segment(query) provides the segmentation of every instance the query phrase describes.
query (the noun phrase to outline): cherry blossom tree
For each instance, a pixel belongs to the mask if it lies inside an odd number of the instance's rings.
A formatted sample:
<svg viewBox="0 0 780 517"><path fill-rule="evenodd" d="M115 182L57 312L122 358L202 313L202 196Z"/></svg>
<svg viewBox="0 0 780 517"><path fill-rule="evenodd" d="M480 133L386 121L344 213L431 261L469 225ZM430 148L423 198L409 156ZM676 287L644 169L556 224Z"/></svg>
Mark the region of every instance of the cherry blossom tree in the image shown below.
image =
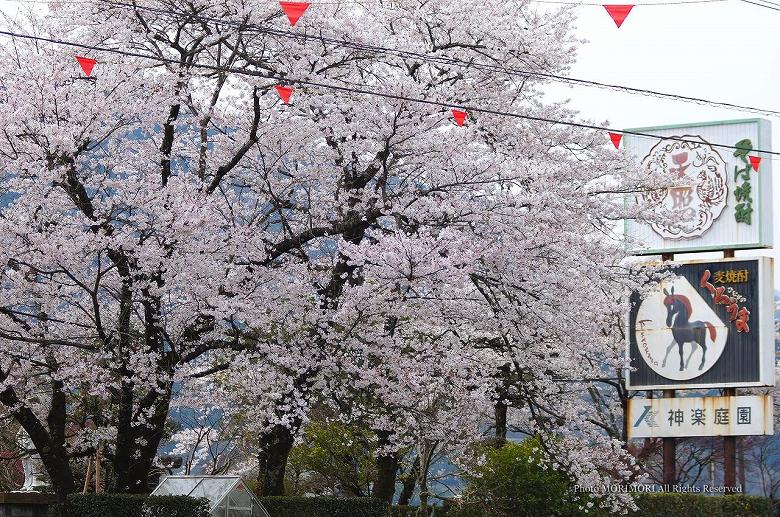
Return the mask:
<svg viewBox="0 0 780 517"><path fill-rule="evenodd" d="M204 405L219 397L247 419L257 436L261 493L281 494L287 456L315 400L352 399L354 413L368 417L389 450L413 437L420 443L436 443L465 417L469 433L479 432L478 416L494 405L499 373L509 367L516 381L509 389L530 432L547 436L549 460L582 484L627 474L629 460L618 443L590 422L577 384L622 364L613 322L626 308L613 295L636 286L624 260L615 221L643 214L622 204L622 194L651 186L624 156L610 148L605 133L543 120L576 120L564 104L543 104L540 77L500 72L502 68L566 72L575 54L571 9L540 12L526 2L478 1L335 3L313 5L292 32L277 5L245 0L158 0L143 3L102 1L53 4L48 12L5 23L11 30L45 39L10 38L1 47L0 158L6 202L0 213L2 280L0 287L0 401L31 437L60 495L76 489L71 463L101 447L112 466L111 490L144 492L176 385L200 394ZM463 127L453 125L449 109L435 103L475 106ZM98 60L93 79L84 79L73 58L83 52ZM78 415L95 423L87 432L68 433L68 423ZM290 105L282 104L273 88L282 82L295 86ZM377 47L388 41L403 54Z"/></svg>

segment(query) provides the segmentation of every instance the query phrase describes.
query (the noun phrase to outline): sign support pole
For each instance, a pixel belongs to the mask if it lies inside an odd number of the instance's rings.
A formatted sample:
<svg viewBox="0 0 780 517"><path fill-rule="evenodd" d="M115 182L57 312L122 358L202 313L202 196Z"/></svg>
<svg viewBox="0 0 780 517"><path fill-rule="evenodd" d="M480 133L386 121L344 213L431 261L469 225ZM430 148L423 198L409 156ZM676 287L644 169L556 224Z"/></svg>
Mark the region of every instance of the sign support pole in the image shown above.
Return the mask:
<svg viewBox="0 0 780 517"><path fill-rule="evenodd" d="M662 439L663 447L663 481L666 491L670 491L672 486L676 485L677 481L676 476L676 439L672 437L666 437ZM675 390L668 390L663 390L663 398L675 398ZM661 258L664 262L673 260L675 255L668 253L662 254Z"/></svg>
<svg viewBox="0 0 780 517"><path fill-rule="evenodd" d="M676 438L670 437L663 437L663 480L665 491L671 491L671 487L677 484L676 473ZM664 398L675 398L675 390L663 390L663 394Z"/></svg>
<svg viewBox="0 0 780 517"><path fill-rule="evenodd" d="M736 477L736 436L727 436L723 438L724 456L724 485L728 492L734 492L737 486ZM736 388L727 388L723 390L725 396L736 396L737 392ZM723 250L723 258L734 258L735 254L733 249Z"/></svg>
<svg viewBox="0 0 780 517"><path fill-rule="evenodd" d="M736 436L723 436L724 458L724 485L727 493L735 492L737 487L736 478ZM725 396L736 396L736 388L727 388L723 390Z"/></svg>

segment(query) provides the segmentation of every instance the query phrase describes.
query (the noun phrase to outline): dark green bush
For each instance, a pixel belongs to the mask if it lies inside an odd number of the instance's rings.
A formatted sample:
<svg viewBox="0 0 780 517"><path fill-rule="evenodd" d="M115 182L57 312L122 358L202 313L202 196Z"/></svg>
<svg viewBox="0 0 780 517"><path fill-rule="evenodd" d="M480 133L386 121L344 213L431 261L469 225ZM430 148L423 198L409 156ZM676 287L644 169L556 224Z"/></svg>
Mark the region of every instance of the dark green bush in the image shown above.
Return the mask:
<svg viewBox="0 0 780 517"><path fill-rule="evenodd" d="M361 497L357 498L317 497L260 497L261 503L272 517L389 517L390 513L387 505L379 499Z"/></svg>
<svg viewBox="0 0 780 517"><path fill-rule="evenodd" d="M435 517L493 517L491 514L483 510L479 504L470 502L461 501L457 503L452 503L446 502L443 506L436 508Z"/></svg>
<svg viewBox="0 0 780 517"><path fill-rule="evenodd" d="M475 450L484 456L484 462L476 464L472 469L473 474L464 475L466 482L461 506L481 510L487 515L498 517L533 517L555 515L578 515L583 496L571 490L570 482L565 475L551 468L544 468L539 464L542 457L541 444L538 438L529 438L519 442L509 442L498 448L489 446L477 447Z"/></svg>
<svg viewBox="0 0 780 517"><path fill-rule="evenodd" d="M754 496L738 495L717 495L711 496L699 494L681 493L646 493L642 494L636 494L635 501L640 510L633 515L637 517L765 517L773 515L770 501L766 498Z"/></svg>
<svg viewBox="0 0 780 517"><path fill-rule="evenodd" d="M774 515L770 500L763 497L740 495L706 495L691 493L637 493L634 498L639 510L630 514L630 517L770 517ZM481 510L477 505L466 503L448 504L440 511L436 513L437 517L493 517L492 512ZM592 510L587 514L577 511L555 514L564 517L606 517L610 514L602 510ZM398 517L407 517L404 513ZM415 515L412 508L411 516Z"/></svg>
<svg viewBox="0 0 780 517"><path fill-rule="evenodd" d="M153 496L129 494L120 494L103 493L99 494L72 494L68 496L66 503L49 507L49 517L209 517L209 507L206 499L197 499L186 496Z"/></svg>

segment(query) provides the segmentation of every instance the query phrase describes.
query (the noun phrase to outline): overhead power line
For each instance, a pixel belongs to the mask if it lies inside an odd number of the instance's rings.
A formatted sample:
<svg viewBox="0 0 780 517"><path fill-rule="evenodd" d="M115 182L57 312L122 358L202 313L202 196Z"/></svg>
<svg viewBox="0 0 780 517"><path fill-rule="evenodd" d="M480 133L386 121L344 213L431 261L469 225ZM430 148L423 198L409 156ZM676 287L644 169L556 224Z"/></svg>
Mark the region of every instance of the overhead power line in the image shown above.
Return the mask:
<svg viewBox="0 0 780 517"><path fill-rule="evenodd" d="M766 4L756 2L749 0L740 0L743 2L757 6L777 11L780 11L779 5L772 2L765 2L772 5L764 5ZM774 5L779 7L775 7L771 6Z"/></svg>
<svg viewBox="0 0 780 517"><path fill-rule="evenodd" d="M580 128L617 133L660 140L671 140L689 143L701 144L700 141L674 136L665 136L637 131L609 128L595 125L528 115L463 104L450 103L428 99L394 94L362 88L355 88L309 80L258 72L251 70L195 63L189 63L189 67L275 80L290 84L297 84L314 87L408 102L442 107L450 109L455 108L470 112L481 113ZM79 43L59 39L0 30L0 35L50 43L65 46L115 54L169 64L180 65L178 60L129 51ZM753 148L752 153L775 156L780 156L780 152ZM733 145L707 142L714 147L735 150L745 150Z"/></svg>
<svg viewBox="0 0 780 517"><path fill-rule="evenodd" d="M312 6L321 5L366 4L381 4L390 5L403 3L404 0L317 0L308 2ZM730 0L672 0L668 1L652 1L632 4L637 7L642 6L660 6L675 5L696 4L725 2ZM604 3L568 0L528 0L529 3L552 4L556 4L580 6L597 6L602 7ZM99 0L13 0L18 3L41 4L48 4L54 2L61 4L83 4L94 3ZM277 0L270 0L266 3L272 4L276 4Z"/></svg>
<svg viewBox="0 0 780 517"><path fill-rule="evenodd" d="M297 40L305 43L312 40L341 47L395 56L405 59L415 59L430 63L470 68L496 73L502 73L510 76L533 77L578 86L583 86L622 92L629 94L647 96L741 111L770 116L780 116L780 110L775 110L665 92L564 76L552 73L507 67L502 65L474 62L461 59L409 51L395 48L367 44L316 34L311 34L272 28L251 24L244 24L231 20L207 16L198 13L163 9L113 0L103 0L99 3L125 9L147 11L179 20L183 17L203 22L218 23L235 27L245 31ZM692 0L709 2L722 0Z"/></svg>

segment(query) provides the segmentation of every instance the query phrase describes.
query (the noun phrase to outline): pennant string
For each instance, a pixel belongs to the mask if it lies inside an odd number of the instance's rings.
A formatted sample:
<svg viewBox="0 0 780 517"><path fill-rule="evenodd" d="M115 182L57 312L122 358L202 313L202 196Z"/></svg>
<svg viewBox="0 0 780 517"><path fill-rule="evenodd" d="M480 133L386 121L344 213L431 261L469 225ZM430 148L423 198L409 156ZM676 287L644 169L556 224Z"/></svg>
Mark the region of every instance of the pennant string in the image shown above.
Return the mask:
<svg viewBox="0 0 780 517"><path fill-rule="evenodd" d="M291 96L293 92L293 88L279 85L276 85L275 88L280 97L286 105L290 103Z"/></svg>
<svg viewBox="0 0 780 517"><path fill-rule="evenodd" d="M506 74L511 76L534 77L569 84L621 92L634 95L651 96L684 102L709 105L742 111L767 115L780 115L780 110L773 110L663 92L652 90L588 80L529 70L506 67L494 64L476 63L459 59L421 53L386 47L353 42L341 38L331 38L318 34L304 34L251 24L245 25L225 19L192 14L173 10L166 10L140 5L134 5L111 0L104 0L103 3L121 8L140 9L178 20L177 15L204 22L214 22L237 27L245 31L299 40L304 43L310 40L314 40L327 44L358 50L375 52L407 59L418 59L430 63L453 65ZM702 0L706 1L722 1L720 0Z"/></svg>
<svg viewBox="0 0 780 517"><path fill-rule="evenodd" d="M452 114L455 120L455 123L459 126L463 126L466 118L467 116L467 112L462 110L454 109L452 109Z"/></svg>
<svg viewBox="0 0 780 517"><path fill-rule="evenodd" d="M436 100L392 94L384 92L324 83L308 80L292 78L288 76L277 76L237 67L224 67L200 63L192 63L189 67L214 71L232 73L266 79L276 79L288 83L306 85L326 89L354 93L371 96L412 102L419 104L439 106L451 109L451 104ZM462 105L457 108L469 112L475 112L565 126L602 131L609 131L660 140L668 139L681 142L696 143L701 142L680 137L658 135L636 131L614 129L595 125L571 121L559 120L475 106ZM110 53L139 58L161 63L178 64L178 60L136 52L84 44L46 37L0 30L0 35L2 35L72 47L83 48ZM714 147L736 150L741 148L733 145L714 143L710 143ZM780 152L758 149L753 152L780 157Z"/></svg>

